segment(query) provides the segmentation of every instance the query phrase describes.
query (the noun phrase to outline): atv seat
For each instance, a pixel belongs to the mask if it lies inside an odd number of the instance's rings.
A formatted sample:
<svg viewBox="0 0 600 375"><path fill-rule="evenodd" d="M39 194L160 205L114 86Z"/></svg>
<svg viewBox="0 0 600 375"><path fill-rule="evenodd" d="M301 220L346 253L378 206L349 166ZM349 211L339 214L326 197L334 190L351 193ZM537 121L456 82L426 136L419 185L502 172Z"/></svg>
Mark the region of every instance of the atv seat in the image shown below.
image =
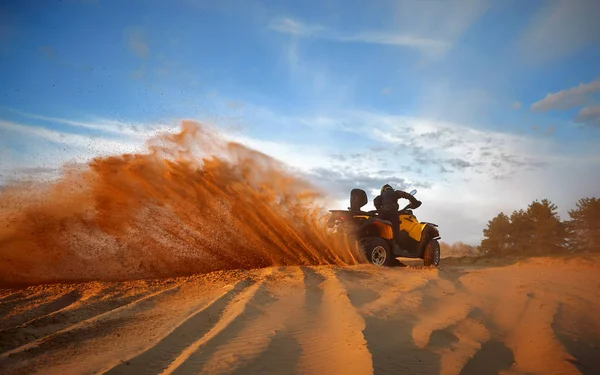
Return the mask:
<svg viewBox="0 0 600 375"><path fill-rule="evenodd" d="M362 207L366 205L368 203L368 199L367 195L365 191L361 189L352 189L350 195L350 205L349 210L354 212L358 211L360 212Z"/></svg>

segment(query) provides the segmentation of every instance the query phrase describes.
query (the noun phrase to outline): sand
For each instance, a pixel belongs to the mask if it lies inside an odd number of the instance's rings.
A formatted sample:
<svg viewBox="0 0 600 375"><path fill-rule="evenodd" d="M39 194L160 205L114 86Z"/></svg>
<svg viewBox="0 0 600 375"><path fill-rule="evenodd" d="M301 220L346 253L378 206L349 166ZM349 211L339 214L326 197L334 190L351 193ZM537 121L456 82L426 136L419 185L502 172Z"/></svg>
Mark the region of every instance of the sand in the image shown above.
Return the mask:
<svg viewBox="0 0 600 375"><path fill-rule="evenodd" d="M600 368L600 260L538 258L507 265L461 265L457 262L435 269L412 266L381 269L370 265L342 266L275 267L252 270L219 271L195 276L160 280L39 285L21 289L3 289L0 293L0 369L3 374L443 374L599 374Z"/></svg>

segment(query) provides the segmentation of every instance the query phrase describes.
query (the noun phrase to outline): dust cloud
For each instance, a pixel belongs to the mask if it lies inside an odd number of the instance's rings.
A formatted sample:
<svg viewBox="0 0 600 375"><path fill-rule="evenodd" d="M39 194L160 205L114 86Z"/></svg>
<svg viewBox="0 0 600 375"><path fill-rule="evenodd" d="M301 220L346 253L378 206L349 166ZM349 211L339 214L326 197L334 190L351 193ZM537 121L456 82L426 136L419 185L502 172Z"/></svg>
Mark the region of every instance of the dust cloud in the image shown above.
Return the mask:
<svg viewBox="0 0 600 375"><path fill-rule="evenodd" d="M288 171L284 165L265 155L237 143L227 142L203 125L183 120L179 133L166 133L149 140L147 153L97 157L84 166L65 165L60 180L53 182L15 183L0 191L0 285L11 285L69 281L100 280L118 280L167 277L229 269L244 269L283 265L354 264L363 261L347 247L330 242L323 224L327 211L321 206L325 198L307 182Z"/></svg>

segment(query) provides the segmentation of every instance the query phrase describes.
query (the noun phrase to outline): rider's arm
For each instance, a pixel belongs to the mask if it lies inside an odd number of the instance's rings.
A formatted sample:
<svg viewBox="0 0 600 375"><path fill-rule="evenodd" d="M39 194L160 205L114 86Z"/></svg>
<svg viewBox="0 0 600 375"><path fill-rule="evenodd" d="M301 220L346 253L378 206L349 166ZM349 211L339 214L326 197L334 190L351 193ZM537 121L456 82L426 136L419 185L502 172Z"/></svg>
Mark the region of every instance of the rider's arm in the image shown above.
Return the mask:
<svg viewBox="0 0 600 375"><path fill-rule="evenodd" d="M416 198L410 194L404 191L398 190L395 191L396 197L396 199L400 199L403 198L411 201L416 201Z"/></svg>
<svg viewBox="0 0 600 375"><path fill-rule="evenodd" d="M396 195L396 199L404 198L410 201L413 208L416 208L420 206L420 202L412 195L406 192L399 190L395 190Z"/></svg>

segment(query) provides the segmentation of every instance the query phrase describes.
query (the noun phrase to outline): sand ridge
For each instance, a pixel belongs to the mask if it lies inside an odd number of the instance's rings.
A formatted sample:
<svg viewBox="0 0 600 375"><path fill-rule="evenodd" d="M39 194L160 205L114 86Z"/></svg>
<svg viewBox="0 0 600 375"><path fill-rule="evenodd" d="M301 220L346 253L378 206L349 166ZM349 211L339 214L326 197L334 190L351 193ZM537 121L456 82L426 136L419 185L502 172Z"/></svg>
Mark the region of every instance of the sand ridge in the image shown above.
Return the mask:
<svg viewBox="0 0 600 375"><path fill-rule="evenodd" d="M0 291L0 366L5 374L188 374L338 374L489 374L594 374L600 366L600 320L594 312L600 308L600 262L536 260L498 267L449 266L436 269L420 267L400 267L381 269L368 265L344 267L336 266L276 267L245 271L226 271L182 278L150 281L103 282L47 285L16 290L8 289Z"/></svg>

